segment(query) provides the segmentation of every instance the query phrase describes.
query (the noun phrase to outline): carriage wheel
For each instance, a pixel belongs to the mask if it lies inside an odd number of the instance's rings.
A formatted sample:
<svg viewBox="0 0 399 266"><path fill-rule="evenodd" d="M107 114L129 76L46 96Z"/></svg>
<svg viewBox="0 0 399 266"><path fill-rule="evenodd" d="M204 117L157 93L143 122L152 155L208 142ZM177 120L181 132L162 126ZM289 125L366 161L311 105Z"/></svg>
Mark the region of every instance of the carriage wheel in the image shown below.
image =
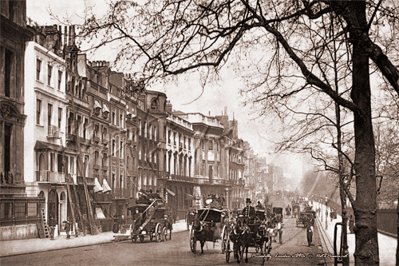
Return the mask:
<svg viewBox="0 0 399 266"><path fill-rule="evenodd" d="M137 236L132 236L132 242L135 243L137 242Z"/></svg>
<svg viewBox="0 0 399 266"><path fill-rule="evenodd" d="M166 241L166 233L167 235L166 229L164 226L161 231L161 241Z"/></svg>
<svg viewBox="0 0 399 266"><path fill-rule="evenodd" d="M226 229L226 225L225 225L222 230L222 235L221 233L222 238L221 247L221 253L224 254L226 246L226 241L227 243L226 239L227 235L226 237L227 234Z"/></svg>
<svg viewBox="0 0 399 266"><path fill-rule="evenodd" d="M140 238L140 242L143 243L144 241L144 235L140 235L139 238Z"/></svg>

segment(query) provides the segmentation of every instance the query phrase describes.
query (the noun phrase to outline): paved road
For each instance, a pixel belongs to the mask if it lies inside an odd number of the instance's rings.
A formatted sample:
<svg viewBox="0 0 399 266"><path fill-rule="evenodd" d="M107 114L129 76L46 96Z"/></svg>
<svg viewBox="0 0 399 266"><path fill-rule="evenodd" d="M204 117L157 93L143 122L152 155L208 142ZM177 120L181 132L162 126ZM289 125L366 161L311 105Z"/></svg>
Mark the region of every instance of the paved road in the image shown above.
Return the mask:
<svg viewBox="0 0 399 266"><path fill-rule="evenodd" d="M198 251L196 255L190 251L189 244L189 234L187 230L182 232L174 233L170 241L158 243L154 242L150 242L147 238L144 243L133 243L130 241L126 241L61 250L44 252L17 256L6 257L0 259L0 264L2 265L226 265L225 256L220 251L220 243L216 243L215 248L211 242L207 242L203 256ZM307 247L305 228L301 227L296 227L294 218L285 218L284 223L283 245L273 242L272 258L266 265L318 265L322 260L316 255L322 252L316 229L315 234L314 246ZM250 247L249 262L247 265L262 265L262 258L254 256L255 249ZM231 255L230 261L230 265L236 264Z"/></svg>

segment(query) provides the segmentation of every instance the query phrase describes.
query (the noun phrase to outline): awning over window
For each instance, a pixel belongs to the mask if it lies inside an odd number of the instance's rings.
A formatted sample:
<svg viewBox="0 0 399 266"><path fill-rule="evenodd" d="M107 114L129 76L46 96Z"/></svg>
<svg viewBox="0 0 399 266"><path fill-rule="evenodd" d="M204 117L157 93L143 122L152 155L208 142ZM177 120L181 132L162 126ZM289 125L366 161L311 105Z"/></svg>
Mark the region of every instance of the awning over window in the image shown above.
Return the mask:
<svg viewBox="0 0 399 266"><path fill-rule="evenodd" d="M104 104L103 108L103 112L108 112L109 113L110 112L106 105Z"/></svg>
<svg viewBox="0 0 399 266"><path fill-rule="evenodd" d="M104 178L102 187L103 189L103 193L111 191L111 189L109 185L108 184L106 178L105 180Z"/></svg>
<svg viewBox="0 0 399 266"><path fill-rule="evenodd" d="M106 218L101 208L96 208L96 213L97 219L104 219Z"/></svg>
<svg viewBox="0 0 399 266"><path fill-rule="evenodd" d="M103 187L101 186L97 177L95 178L95 182L94 189L93 187L94 192L101 192L103 191Z"/></svg>
<svg viewBox="0 0 399 266"><path fill-rule="evenodd" d="M55 144L53 144L41 141L36 141L36 143L34 149L37 150L53 150L62 151L62 146Z"/></svg>
<svg viewBox="0 0 399 266"><path fill-rule="evenodd" d="M94 104L94 108L97 109L101 109L102 108L100 103L96 100L95 100Z"/></svg>
<svg viewBox="0 0 399 266"><path fill-rule="evenodd" d="M172 191L170 189L166 188L166 191L173 196L177 195Z"/></svg>

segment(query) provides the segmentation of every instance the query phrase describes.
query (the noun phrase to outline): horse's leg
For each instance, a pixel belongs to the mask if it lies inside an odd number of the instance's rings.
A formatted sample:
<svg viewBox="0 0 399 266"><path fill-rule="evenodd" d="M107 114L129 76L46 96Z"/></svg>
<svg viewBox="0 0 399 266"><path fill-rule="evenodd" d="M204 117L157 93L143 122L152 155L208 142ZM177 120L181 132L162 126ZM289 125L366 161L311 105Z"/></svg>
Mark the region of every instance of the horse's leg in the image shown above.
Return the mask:
<svg viewBox="0 0 399 266"><path fill-rule="evenodd" d="M203 252L203 248L205 243L205 241L202 241L200 242L201 244L201 254L205 253Z"/></svg>
<svg viewBox="0 0 399 266"><path fill-rule="evenodd" d="M248 263L248 246L246 246L245 249L246 255L245 262Z"/></svg>

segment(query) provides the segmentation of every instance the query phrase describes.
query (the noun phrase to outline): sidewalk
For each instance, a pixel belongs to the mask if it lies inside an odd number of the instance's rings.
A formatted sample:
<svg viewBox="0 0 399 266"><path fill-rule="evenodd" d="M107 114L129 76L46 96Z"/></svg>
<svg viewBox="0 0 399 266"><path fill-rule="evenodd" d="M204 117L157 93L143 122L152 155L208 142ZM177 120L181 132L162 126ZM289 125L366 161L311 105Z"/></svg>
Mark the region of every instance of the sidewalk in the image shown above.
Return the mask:
<svg viewBox="0 0 399 266"><path fill-rule="evenodd" d="M0 257L10 256L17 255L61 249L68 248L91 245L114 242L115 238L114 235L121 235L110 232L105 232L97 235L85 235L87 236L80 235L77 238L72 235L70 239L66 239L66 235L61 235L52 240L48 238L42 239L38 238L22 240L0 241ZM179 232L187 230L186 222L183 219L173 224L173 229L172 233Z"/></svg>
<svg viewBox="0 0 399 266"><path fill-rule="evenodd" d="M333 250L334 246L333 242L334 238L334 227L336 223L342 222L342 218L339 214L336 219L331 220L329 216L327 222L327 226L326 228L325 212L327 207L330 214L329 208L324 205L317 202L312 202L313 209L320 208L321 210L319 215L317 218L319 224L319 228L323 230L322 234L325 239L325 245L330 253L333 254ZM389 266L395 266L396 251L397 245L397 239L394 237L387 236L378 232L379 255L380 265ZM355 261L353 255L355 251L355 234L348 234L347 239L350 265L355 265ZM341 229L338 225L337 234L337 250L339 253L339 248ZM349 232L349 226L346 231Z"/></svg>

